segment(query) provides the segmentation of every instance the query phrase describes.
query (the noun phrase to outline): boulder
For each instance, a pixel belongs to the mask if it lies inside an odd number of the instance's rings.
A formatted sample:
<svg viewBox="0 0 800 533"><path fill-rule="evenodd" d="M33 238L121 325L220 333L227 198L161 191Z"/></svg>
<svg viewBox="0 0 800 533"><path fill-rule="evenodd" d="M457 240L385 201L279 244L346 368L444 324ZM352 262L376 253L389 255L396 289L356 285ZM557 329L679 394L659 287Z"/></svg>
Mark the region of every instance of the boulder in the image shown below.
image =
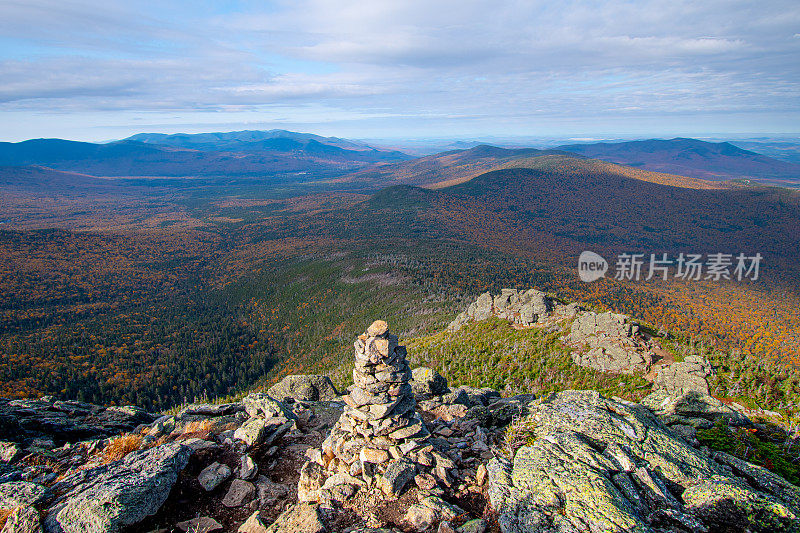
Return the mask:
<svg viewBox="0 0 800 533"><path fill-rule="evenodd" d="M277 400L269 395L264 393L253 393L241 399L247 413L251 418L256 417L268 418L277 417L283 417L291 420L295 418L293 412L285 406L282 402Z"/></svg>
<svg viewBox="0 0 800 533"><path fill-rule="evenodd" d="M444 394L448 392L448 384L446 379L434 370L426 367L417 367L412 372L412 379L411 384L413 393L417 396L436 396Z"/></svg>
<svg viewBox="0 0 800 533"><path fill-rule="evenodd" d="M290 375L285 377L278 383L268 389L267 394L273 398L282 401L289 399L300 401L330 401L335 400L340 396L329 377L317 375Z"/></svg>
<svg viewBox="0 0 800 533"><path fill-rule="evenodd" d="M241 479L234 479L222 501L222 504L226 507L232 508L241 506L253 500L256 494L256 487L251 483Z"/></svg>
<svg viewBox="0 0 800 533"><path fill-rule="evenodd" d="M103 533L120 529L125 526L137 523L158 510L165 501L177 479L179 472L185 468L192 450L179 443L170 443L157 447L130 453L122 460L92 469L79 471L64 479L53 490L57 492L66 491L58 504L50 508L45 524L47 531L70 533Z"/></svg>
<svg viewBox="0 0 800 533"><path fill-rule="evenodd" d="M683 361L660 367L653 383L656 390L662 390L672 395L680 395L690 392L696 392L705 395L709 395L707 377L712 374L713 369L709 361L700 356L688 356Z"/></svg>
<svg viewBox="0 0 800 533"><path fill-rule="evenodd" d="M508 458L499 455L488 463L488 495L502 533L574 531L630 532L635 531L718 531L725 519L738 526L731 531L788 530L800 521L800 488L785 485L757 486L747 477L737 475L731 468L675 436L645 407L627 402L609 400L594 391L563 391L529 404L530 413L526 419L531 444L521 447Z"/></svg>
<svg viewBox="0 0 800 533"><path fill-rule="evenodd" d="M493 316L510 321L523 326L531 326L537 323L543 323L552 318L566 318L574 316L580 308L575 304L571 304L571 307L562 305L555 300L539 290L533 289L522 291L507 288L501 290L500 294L494 297L488 292L481 295L449 324L448 330L454 332L469 322L486 320Z"/></svg>
<svg viewBox="0 0 800 533"><path fill-rule="evenodd" d="M438 519L436 512L434 510L419 504L413 504L408 509L404 517L404 521L417 531L424 532L430 530L433 525Z"/></svg>
<svg viewBox="0 0 800 533"><path fill-rule="evenodd" d="M20 506L33 506L42 503L46 498L48 491L46 487L36 483L25 481L15 481L0 484L0 509L13 509Z"/></svg>
<svg viewBox="0 0 800 533"><path fill-rule="evenodd" d="M232 471L227 465L215 462L202 470L198 476L198 482L204 490L208 492L212 491L229 478Z"/></svg>
<svg viewBox="0 0 800 533"><path fill-rule="evenodd" d="M281 416L277 416L267 419L258 417L249 419L241 426L235 430L233 438L244 442L249 447L253 447L259 445L268 445L284 435L290 429L294 426L294 421Z"/></svg>
<svg viewBox="0 0 800 533"><path fill-rule="evenodd" d="M571 326L570 333L564 340L575 348L571 354L573 360L577 365L605 372L612 372L630 374L643 374L648 371L654 360L654 354L648 342L639 332L639 326L631 322L628 316L609 312L599 314L587 311L579 314Z"/></svg>

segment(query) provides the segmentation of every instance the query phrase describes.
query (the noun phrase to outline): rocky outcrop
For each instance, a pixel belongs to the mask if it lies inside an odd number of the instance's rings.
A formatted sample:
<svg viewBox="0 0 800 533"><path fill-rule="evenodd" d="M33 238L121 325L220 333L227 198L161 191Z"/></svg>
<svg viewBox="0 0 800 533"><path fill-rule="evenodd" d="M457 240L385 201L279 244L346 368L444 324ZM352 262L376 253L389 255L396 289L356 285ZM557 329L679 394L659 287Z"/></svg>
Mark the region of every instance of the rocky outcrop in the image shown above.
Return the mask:
<svg viewBox="0 0 800 533"><path fill-rule="evenodd" d="M755 481L756 476L732 468L714 455L693 447L672 433L645 407L625 402L609 400L592 391L564 391L529 404L530 415L525 419L530 443L512 452L511 456L494 458L488 465L491 504L498 514L498 522L503 533L582 531L602 532L661 531L745 531L796 530L800 521L800 489L763 469L758 471L770 480Z"/></svg>
<svg viewBox="0 0 800 533"><path fill-rule="evenodd" d="M10 400L0 398L0 439L15 442L29 444L36 438L41 443L51 442L55 445L89 439L107 437L133 430L139 425L150 423L158 417L148 413L143 409L133 406L120 406L104 407L77 401L58 401L49 396L38 399Z"/></svg>
<svg viewBox="0 0 800 533"><path fill-rule="evenodd" d="M653 383L655 389L660 390L672 395L680 395L690 392L695 392L705 395L709 395L709 389L707 377L712 375L713 369L709 361L702 356L688 356L682 361L663 366L659 369Z"/></svg>
<svg viewBox="0 0 800 533"><path fill-rule="evenodd" d="M328 376L309 375L290 375L285 377L278 383L272 386L267 392L268 395L278 400L285 402L289 400L298 401L329 401L337 399L339 394Z"/></svg>
<svg viewBox="0 0 800 533"><path fill-rule="evenodd" d="M631 374L645 374L652 364L655 356L652 347L651 341L641 334L639 327L625 315L608 312L598 314L589 311L579 313L571 326L570 332L564 341L573 347L572 358L576 364L601 371Z"/></svg>
<svg viewBox="0 0 800 533"><path fill-rule="evenodd" d="M184 469L192 452L190 447L177 443L171 444L131 453L120 461L76 472L57 483L52 490L62 495L49 507L44 529L49 533L104 533L117 530L124 526L137 523L158 510L165 501L177 479L178 473Z"/></svg>
<svg viewBox="0 0 800 533"><path fill-rule="evenodd" d="M526 291L519 291L515 289L502 289L500 294L493 297L489 292L482 294L449 324L448 330L456 331L469 322L486 320L493 316L510 321L521 326L530 326L538 323L543 325L551 321L574 316L581 308L576 304L564 305L546 294L535 289L530 289Z"/></svg>

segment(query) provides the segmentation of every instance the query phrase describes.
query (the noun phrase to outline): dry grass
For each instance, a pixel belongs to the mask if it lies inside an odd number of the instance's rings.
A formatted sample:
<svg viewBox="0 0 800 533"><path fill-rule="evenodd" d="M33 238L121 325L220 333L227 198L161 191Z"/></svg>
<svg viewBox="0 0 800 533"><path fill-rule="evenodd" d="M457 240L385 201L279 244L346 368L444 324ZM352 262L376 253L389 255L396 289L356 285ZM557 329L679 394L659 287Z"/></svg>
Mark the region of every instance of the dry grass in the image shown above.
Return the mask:
<svg viewBox="0 0 800 533"><path fill-rule="evenodd" d="M0 509L0 529L2 529L10 515L12 514L13 510L14 509Z"/></svg>
<svg viewBox="0 0 800 533"><path fill-rule="evenodd" d="M516 417L509 425L504 433L503 444L503 448L512 458L518 449L524 446L533 444L536 438L534 429L534 424L532 420L526 417Z"/></svg>
<svg viewBox="0 0 800 533"><path fill-rule="evenodd" d="M184 440L194 438L207 439L213 432L215 424L209 420L202 420L200 421L191 421L177 431L172 433L175 440Z"/></svg>
<svg viewBox="0 0 800 533"><path fill-rule="evenodd" d="M142 435L132 434L124 435L111 440L103 450L103 462L105 464L120 460L130 453L141 449L143 440Z"/></svg>

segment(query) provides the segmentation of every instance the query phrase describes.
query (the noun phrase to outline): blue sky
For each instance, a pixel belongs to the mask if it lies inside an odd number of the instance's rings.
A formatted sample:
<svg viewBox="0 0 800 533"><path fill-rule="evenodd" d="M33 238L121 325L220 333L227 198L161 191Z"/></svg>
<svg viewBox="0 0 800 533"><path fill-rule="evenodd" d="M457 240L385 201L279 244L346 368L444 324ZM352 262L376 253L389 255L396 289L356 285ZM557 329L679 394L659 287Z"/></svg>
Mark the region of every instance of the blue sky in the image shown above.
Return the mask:
<svg viewBox="0 0 800 533"><path fill-rule="evenodd" d="M521 1L417 0L353 2L309 0L271 2L0 0L0 140L13 141L42 136L102 141L141 132L190 132L281 128L357 138L610 135L683 135L800 132L800 4L797 0L735 1Z"/></svg>

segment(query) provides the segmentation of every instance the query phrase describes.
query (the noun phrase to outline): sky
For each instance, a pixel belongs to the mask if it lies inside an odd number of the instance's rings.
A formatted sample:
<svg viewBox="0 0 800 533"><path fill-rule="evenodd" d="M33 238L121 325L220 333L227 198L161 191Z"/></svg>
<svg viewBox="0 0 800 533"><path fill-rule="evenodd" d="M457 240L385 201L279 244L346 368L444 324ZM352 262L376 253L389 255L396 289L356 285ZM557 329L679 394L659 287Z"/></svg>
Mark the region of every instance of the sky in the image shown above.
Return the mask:
<svg viewBox="0 0 800 533"><path fill-rule="evenodd" d="M0 142L45 137L98 141L122 138L138 132L196 132L278 128L355 138L454 138L504 136L698 136L704 134L797 134L800 130L800 3L796 0L710 0L560 1L406 0L332 1L328 0L240 1L0 0Z"/></svg>

